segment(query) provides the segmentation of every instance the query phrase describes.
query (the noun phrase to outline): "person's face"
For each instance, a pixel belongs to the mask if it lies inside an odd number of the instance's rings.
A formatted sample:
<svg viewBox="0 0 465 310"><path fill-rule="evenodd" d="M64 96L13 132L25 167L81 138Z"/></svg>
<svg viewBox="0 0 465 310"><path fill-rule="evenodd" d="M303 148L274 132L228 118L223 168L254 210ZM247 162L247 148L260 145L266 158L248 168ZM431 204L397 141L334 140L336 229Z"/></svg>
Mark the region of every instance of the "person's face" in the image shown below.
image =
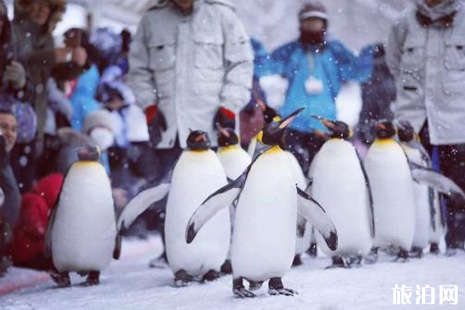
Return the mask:
<svg viewBox="0 0 465 310"><path fill-rule="evenodd" d="M38 26L42 26L46 24L50 15L50 8L48 4L45 0L34 0L30 5L29 12L29 16L33 23L37 24Z"/></svg>
<svg viewBox="0 0 465 310"><path fill-rule="evenodd" d="M12 114L4 113L0 113L0 130L2 133L5 139L6 143L6 149L8 153L12 150L17 138L17 123L16 119Z"/></svg>
<svg viewBox="0 0 465 310"><path fill-rule="evenodd" d="M193 0L172 0L172 2L176 4L178 7L184 11L188 11L192 9L193 7Z"/></svg>
<svg viewBox="0 0 465 310"><path fill-rule="evenodd" d="M444 0L425 0L425 2L429 7L433 7L442 3L446 1Z"/></svg>
<svg viewBox="0 0 465 310"><path fill-rule="evenodd" d="M301 29L306 32L318 33L319 32L323 31L325 27L325 23L323 19L316 17L311 17L306 19L301 22Z"/></svg>

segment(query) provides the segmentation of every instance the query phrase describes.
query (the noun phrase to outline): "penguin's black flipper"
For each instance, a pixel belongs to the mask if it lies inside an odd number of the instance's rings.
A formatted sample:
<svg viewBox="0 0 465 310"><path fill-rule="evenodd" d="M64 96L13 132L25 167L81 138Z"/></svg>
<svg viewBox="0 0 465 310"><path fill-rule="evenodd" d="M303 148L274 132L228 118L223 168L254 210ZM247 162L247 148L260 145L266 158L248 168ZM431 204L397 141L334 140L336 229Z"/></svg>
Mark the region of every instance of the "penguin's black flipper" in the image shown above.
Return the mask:
<svg viewBox="0 0 465 310"><path fill-rule="evenodd" d="M145 190L136 195L124 208L121 214L118 219L117 224L117 231L120 232L130 226L138 216L154 203L164 198L168 192L171 184L163 183L159 185Z"/></svg>
<svg viewBox="0 0 465 310"><path fill-rule="evenodd" d="M364 176L366 187L367 187L369 204L370 210L369 218L370 226L371 237L374 238L376 230L375 229L375 222L374 211L373 198L372 194L371 187L368 176L361 157L360 156L357 150L355 149L356 154L358 158L361 169Z"/></svg>
<svg viewBox="0 0 465 310"><path fill-rule="evenodd" d="M235 182L226 185L218 190L212 194L199 206L191 217L186 228L185 238L187 243L190 244L194 239L198 232L203 226L206 223L217 214L220 210L233 204L239 195L243 187L238 188L234 186Z"/></svg>
<svg viewBox="0 0 465 310"><path fill-rule="evenodd" d="M454 194L458 194L465 198L465 193L455 182L441 174L431 169L423 167L414 163L410 162L412 178L416 181L420 183L425 184L435 189L440 192L449 196Z"/></svg>
<svg viewBox="0 0 465 310"><path fill-rule="evenodd" d="M121 251L122 245L123 234L122 233L118 233L115 240L115 247L113 253L113 258L118 261L121 255Z"/></svg>
<svg viewBox="0 0 465 310"><path fill-rule="evenodd" d="M317 202L306 193L298 187L296 187L298 194L298 210L301 215L307 219L311 224L324 238L326 243L331 250L336 250L338 245L338 237L336 229L333 223L325 211L318 202Z"/></svg>
<svg viewBox="0 0 465 310"><path fill-rule="evenodd" d="M51 232L55 221L57 208L58 208L58 202L53 209L49 217L49 220L47 230L45 234L44 251L46 257L51 258L52 256Z"/></svg>

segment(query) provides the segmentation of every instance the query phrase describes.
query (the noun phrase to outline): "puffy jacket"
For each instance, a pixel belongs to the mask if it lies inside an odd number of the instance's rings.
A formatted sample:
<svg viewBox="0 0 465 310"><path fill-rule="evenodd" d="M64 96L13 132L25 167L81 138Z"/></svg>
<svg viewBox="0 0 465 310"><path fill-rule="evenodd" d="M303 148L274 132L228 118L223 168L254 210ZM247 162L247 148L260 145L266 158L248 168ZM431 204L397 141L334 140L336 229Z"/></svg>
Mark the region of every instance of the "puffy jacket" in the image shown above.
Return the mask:
<svg viewBox="0 0 465 310"><path fill-rule="evenodd" d="M431 143L437 145L465 143L465 68L465 9L461 0L448 0L439 5L429 8L422 0L416 0L416 6L412 6L405 10L392 27L389 33L386 49L387 63L396 80L397 94L395 115L397 119L410 121L414 128L418 133L427 119Z"/></svg>
<svg viewBox="0 0 465 310"><path fill-rule="evenodd" d="M100 79L100 75L96 65L92 65L89 70L80 76L77 83L76 87L70 99L72 106L73 113L71 119L71 127L75 130L81 132L83 126L85 117L91 112L101 109L101 105L95 98Z"/></svg>
<svg viewBox="0 0 465 310"><path fill-rule="evenodd" d="M144 14L132 43L129 59L130 69L128 79L137 99L138 105L143 109L156 103L165 117L168 126L157 148L170 148L174 146L178 135L181 147L186 147L186 140L190 129L204 130L208 133L213 144L216 144L216 131L213 127L213 118L221 105L237 114L247 103L250 98L250 88L252 83L253 57L249 39L231 4L226 0L195 0L193 14L186 16L180 13L169 0L154 8Z"/></svg>
<svg viewBox="0 0 465 310"><path fill-rule="evenodd" d="M19 219L13 231L13 239L10 248L10 253L13 259L14 265L22 265L29 262L41 254L44 250L45 233L47 229L49 216L58 199L58 198L64 178L62 174L52 174L40 180L35 188L29 193L22 194L22 199Z"/></svg>
<svg viewBox="0 0 465 310"><path fill-rule="evenodd" d="M295 118L289 128L304 132L311 132L315 129L324 130L324 126L310 115L316 115L330 119L337 119L335 100L340 90L342 83L351 80L362 82L370 77L373 65L372 48L367 48L362 51L359 57L356 56L337 40L330 40L323 47L315 45L304 46L297 40L278 48L272 53L272 57L275 62L275 72L288 80L289 84L284 103L278 110L283 117L288 115L299 107L307 108ZM306 91L305 84L311 75L323 83L323 91L318 94L310 94Z"/></svg>

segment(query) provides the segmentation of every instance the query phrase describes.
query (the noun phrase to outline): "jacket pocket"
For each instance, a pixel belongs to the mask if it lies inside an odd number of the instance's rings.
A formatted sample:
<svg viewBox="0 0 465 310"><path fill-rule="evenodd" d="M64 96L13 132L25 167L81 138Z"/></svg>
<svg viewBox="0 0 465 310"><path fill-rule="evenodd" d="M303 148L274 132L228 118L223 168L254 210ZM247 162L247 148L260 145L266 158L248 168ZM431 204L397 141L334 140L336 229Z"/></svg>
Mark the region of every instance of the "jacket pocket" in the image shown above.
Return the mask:
<svg viewBox="0 0 465 310"><path fill-rule="evenodd" d="M169 69L173 67L175 63L175 44L149 44L150 54L150 68L154 70L165 70Z"/></svg>
<svg viewBox="0 0 465 310"><path fill-rule="evenodd" d="M425 51L424 46L421 42L413 41L406 41L404 45L404 49L401 60L401 67L404 72L415 72L420 70L423 68L425 60Z"/></svg>
<svg viewBox="0 0 465 310"><path fill-rule="evenodd" d="M465 37L453 36L445 40L445 54L444 63L446 70L451 71L457 71L457 70L461 71L465 70Z"/></svg>
<svg viewBox="0 0 465 310"><path fill-rule="evenodd" d="M224 42L221 37L213 36L197 36L193 38L195 46L195 66L198 68L219 69L223 67L224 62L223 53L223 44Z"/></svg>

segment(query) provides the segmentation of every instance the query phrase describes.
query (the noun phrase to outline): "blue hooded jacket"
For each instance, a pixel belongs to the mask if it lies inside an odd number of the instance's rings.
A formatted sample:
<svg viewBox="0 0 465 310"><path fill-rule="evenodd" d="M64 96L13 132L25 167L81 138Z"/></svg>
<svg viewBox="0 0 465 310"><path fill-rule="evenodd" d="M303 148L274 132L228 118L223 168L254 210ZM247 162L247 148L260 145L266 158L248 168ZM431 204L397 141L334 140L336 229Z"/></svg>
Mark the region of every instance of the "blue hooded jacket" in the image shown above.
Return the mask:
<svg viewBox="0 0 465 310"><path fill-rule="evenodd" d="M301 106L307 108L297 116L289 128L303 132L312 132L316 129L325 130L324 125L310 116L316 115L333 120L337 118L335 100L344 82L351 80L362 82L370 77L373 65L373 51L371 46L364 49L358 58L339 41L335 40L327 41L325 45L314 45L310 44L303 46L298 39L275 50L272 54L274 65L274 73L279 74L288 80L289 84L284 104L279 109L280 115L285 117ZM309 94L304 86L310 76L322 82L323 90L317 94Z"/></svg>
<svg viewBox="0 0 465 310"><path fill-rule="evenodd" d="M96 66L92 64L91 68L79 77L76 87L70 99L73 108L73 112L71 120L71 125L74 130L81 132L84 122L85 117L91 112L101 109L101 105L95 98L99 82L100 77L99 72Z"/></svg>

